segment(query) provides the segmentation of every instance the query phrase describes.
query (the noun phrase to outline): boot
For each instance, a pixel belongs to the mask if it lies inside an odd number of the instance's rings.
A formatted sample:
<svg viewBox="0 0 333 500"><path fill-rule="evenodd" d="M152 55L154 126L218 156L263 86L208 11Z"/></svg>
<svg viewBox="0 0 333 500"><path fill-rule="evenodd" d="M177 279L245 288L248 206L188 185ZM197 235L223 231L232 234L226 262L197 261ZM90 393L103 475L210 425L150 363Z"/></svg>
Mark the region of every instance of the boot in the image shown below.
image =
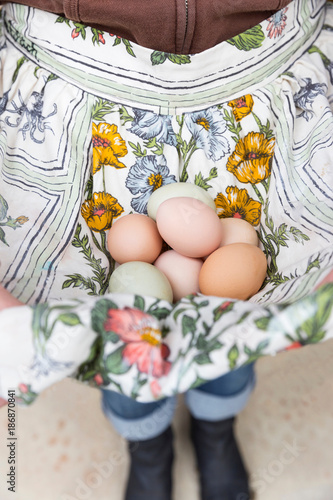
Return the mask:
<svg viewBox="0 0 333 500"><path fill-rule="evenodd" d="M172 443L173 439L171 426L157 437L145 441L133 442L129 441L129 449L131 460L129 476L127 486L125 500L171 500L171 495L172 483L171 476L173 457L173 447Z"/></svg>
<svg viewBox="0 0 333 500"><path fill-rule="evenodd" d="M231 418L215 422L196 419L191 416L191 435L195 450L198 464L202 500L250 500L250 495L248 481L248 477L235 439L233 430L234 418Z"/></svg>

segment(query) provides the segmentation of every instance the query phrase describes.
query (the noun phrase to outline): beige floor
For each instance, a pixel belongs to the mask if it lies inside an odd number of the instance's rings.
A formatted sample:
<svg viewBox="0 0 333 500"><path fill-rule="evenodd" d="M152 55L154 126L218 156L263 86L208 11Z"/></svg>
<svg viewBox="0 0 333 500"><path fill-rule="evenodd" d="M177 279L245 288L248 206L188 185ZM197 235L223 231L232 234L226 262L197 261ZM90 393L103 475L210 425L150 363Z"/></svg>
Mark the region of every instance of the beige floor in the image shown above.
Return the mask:
<svg viewBox="0 0 333 500"><path fill-rule="evenodd" d="M333 340L320 345L280 354L272 358L263 358L257 364L258 383L247 407L240 415L237 422L237 434L251 477L257 500L333 500ZM5 477L8 471L6 440L7 430L6 409L0 410L0 500L121 500L128 461L124 442L112 429L100 410L98 391L69 380L65 380L46 391L31 408L18 410L17 426L18 430L17 455L18 465L16 494L8 491ZM187 437L188 416L180 397L175 423L177 461L175 465L175 491L174 500L199 500L194 460L190 443Z"/></svg>

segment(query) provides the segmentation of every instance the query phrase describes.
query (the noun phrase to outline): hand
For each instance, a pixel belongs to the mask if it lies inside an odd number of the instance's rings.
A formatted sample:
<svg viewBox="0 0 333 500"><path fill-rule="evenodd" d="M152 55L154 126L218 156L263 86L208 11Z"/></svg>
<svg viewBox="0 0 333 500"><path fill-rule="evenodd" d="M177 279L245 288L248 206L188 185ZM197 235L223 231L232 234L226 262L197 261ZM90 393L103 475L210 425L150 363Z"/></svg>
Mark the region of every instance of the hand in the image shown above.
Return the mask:
<svg viewBox="0 0 333 500"><path fill-rule="evenodd" d="M7 405L7 400L4 399L0 397L0 408L6 405Z"/></svg>
<svg viewBox="0 0 333 500"><path fill-rule="evenodd" d="M23 303L17 299L0 284L0 311L1 311L7 308L23 305Z"/></svg>

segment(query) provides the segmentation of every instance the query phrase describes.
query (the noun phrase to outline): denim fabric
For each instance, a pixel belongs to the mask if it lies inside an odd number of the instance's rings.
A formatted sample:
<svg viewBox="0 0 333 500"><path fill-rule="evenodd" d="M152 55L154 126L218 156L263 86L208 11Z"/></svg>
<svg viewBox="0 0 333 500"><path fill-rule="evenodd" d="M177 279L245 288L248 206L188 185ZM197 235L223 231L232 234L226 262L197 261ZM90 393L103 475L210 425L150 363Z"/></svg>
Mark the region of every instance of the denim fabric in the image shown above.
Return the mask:
<svg viewBox="0 0 333 500"><path fill-rule="evenodd" d="M250 396L255 385L255 375L252 363L237 370L231 372L217 379L212 380L196 389L190 390L185 394L185 402L190 412L195 418L210 421L216 421L226 419L237 415L245 406Z"/></svg>
<svg viewBox="0 0 333 500"><path fill-rule="evenodd" d="M160 434L171 424L177 403L177 397L166 398L157 402L144 403L138 402L133 399L110 390L102 390L102 408L106 416L111 422L117 432L127 439L132 440L141 440L150 439ZM216 421L236 415L246 404L255 384L254 364L252 363L228 373L203 385L196 389L188 391L185 395L185 401L192 415L205 420Z"/></svg>

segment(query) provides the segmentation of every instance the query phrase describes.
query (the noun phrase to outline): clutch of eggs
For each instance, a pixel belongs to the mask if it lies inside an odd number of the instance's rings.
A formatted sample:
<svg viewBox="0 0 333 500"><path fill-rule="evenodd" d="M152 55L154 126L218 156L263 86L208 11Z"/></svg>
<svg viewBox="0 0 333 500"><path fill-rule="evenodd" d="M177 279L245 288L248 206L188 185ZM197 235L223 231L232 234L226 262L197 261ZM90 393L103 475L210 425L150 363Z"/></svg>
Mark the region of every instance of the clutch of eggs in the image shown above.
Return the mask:
<svg viewBox="0 0 333 500"><path fill-rule="evenodd" d="M130 293L148 295L175 302L187 295L200 292L204 294L244 300L248 299L259 290L265 278L267 267L266 256L258 246L258 235L252 225L240 218L219 218L216 212L214 201L204 189L190 183L171 183L163 186L154 191L148 202L148 216L140 214L130 214L121 217L114 222L108 234L108 247L111 255L119 265L112 275L109 288L111 292ZM163 241L172 249L162 252Z"/></svg>

